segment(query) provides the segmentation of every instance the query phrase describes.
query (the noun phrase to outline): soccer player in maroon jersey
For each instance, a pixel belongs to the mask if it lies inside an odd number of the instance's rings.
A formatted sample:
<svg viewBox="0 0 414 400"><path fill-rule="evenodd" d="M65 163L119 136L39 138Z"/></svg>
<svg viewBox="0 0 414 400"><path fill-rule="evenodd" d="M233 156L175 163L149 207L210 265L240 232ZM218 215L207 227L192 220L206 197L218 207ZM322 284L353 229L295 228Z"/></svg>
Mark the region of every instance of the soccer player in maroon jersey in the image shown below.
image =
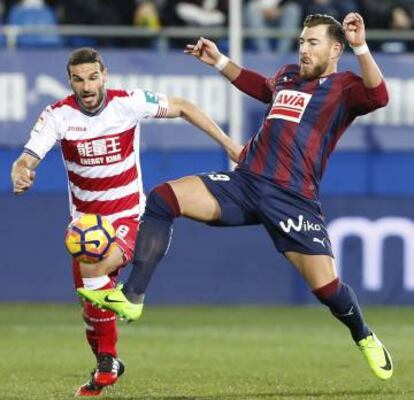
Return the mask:
<svg viewBox="0 0 414 400"><path fill-rule="evenodd" d="M72 220L86 213L105 215L113 224L116 229L116 245L107 258L97 263L95 267L107 269L109 273L98 277L87 274L92 264L82 264L73 259L73 271L75 286L96 289L115 287L116 276L120 267L131 261L140 217L143 211L145 198L142 187L141 170L139 164L139 146L140 124L144 118L170 118L181 117L202 130L224 148L232 159L237 159L241 147L233 143L213 121L194 105L183 99L170 97L138 88L131 91L106 89L107 70L99 53L92 48L83 48L74 51L69 58L67 69L73 94L46 108L35 125L22 154L15 162L12 169L13 190L17 194L22 194L32 187L35 177L35 168L58 140L61 144L63 159L68 175L70 211ZM124 370L124 365L117 355L117 338L116 315L111 311L98 309L89 302L83 301L83 312L86 325L86 338L97 359L97 366L87 383L79 387L77 396L98 396L104 387L115 383Z"/></svg>
<svg viewBox="0 0 414 400"><path fill-rule="evenodd" d="M269 105L259 130L244 147L235 171L188 177L165 183L151 190L143 219L145 223L138 234L133 269L125 285L112 290L96 291L79 289L79 293L91 301L132 320L138 319L142 311L144 294L155 267L167 251L173 219L180 216L219 226L236 226L261 223L270 235L276 247L299 271L314 294L349 330L353 339L365 357L373 373L380 379L389 379L393 372L391 357L389 353L366 323L353 290L338 277L324 218L319 201L319 185L328 159L340 137L355 118L386 105L388 101L387 89L381 72L367 46L363 19L358 13L349 13L341 24L332 17L325 15L311 15L306 18L299 40L299 64L283 66L270 78L242 68L220 53L214 43L201 37L196 44L187 46L187 53L218 69L224 77L243 92ZM337 72L337 65L347 43L352 48L359 63L361 77L349 71ZM103 271L94 271L98 276Z"/></svg>

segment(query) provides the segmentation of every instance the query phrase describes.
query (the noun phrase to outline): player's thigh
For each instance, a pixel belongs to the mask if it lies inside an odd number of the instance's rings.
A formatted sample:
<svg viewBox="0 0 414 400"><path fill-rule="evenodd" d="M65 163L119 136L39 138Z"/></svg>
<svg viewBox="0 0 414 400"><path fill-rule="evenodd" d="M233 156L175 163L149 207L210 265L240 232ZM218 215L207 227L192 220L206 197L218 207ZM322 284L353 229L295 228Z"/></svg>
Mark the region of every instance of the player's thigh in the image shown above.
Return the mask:
<svg viewBox="0 0 414 400"><path fill-rule="evenodd" d="M261 204L261 220L279 252L283 253L287 258L301 273L311 289L316 289L332 281L337 275L329 235L324 217L319 202L301 198L295 194L279 188L269 188Z"/></svg>
<svg viewBox="0 0 414 400"><path fill-rule="evenodd" d="M333 281L337 276L337 272L334 260L330 255L312 255L295 252L285 252L284 255L298 270L304 278L310 288L313 290L320 288Z"/></svg>
<svg viewBox="0 0 414 400"><path fill-rule="evenodd" d="M198 176L189 176L168 182L174 192L180 208L181 214L186 217L201 221L207 222L216 220L220 218L220 207L217 200L208 189L203 182Z"/></svg>
<svg viewBox="0 0 414 400"><path fill-rule="evenodd" d="M124 266L131 261L134 253L137 233L139 229L140 223L138 219L129 217L125 217L115 220L113 223L116 233L115 242L123 253L123 258L121 264L118 264L118 267Z"/></svg>

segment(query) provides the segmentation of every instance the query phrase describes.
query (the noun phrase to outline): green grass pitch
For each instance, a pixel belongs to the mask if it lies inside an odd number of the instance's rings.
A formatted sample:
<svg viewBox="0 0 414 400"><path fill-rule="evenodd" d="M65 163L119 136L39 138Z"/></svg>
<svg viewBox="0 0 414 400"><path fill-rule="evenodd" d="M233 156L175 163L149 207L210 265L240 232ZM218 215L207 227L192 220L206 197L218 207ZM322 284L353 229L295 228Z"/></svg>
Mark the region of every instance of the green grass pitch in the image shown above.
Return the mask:
<svg viewBox="0 0 414 400"><path fill-rule="evenodd" d="M362 356L352 342L346 329L321 307L221 307L217 306L181 307L163 307L147 306L140 322L132 324L120 323L119 352L127 367L125 374L114 387L106 390L101 399L136 400L200 400L341 399L414 399L414 308L365 308L365 314L370 324L387 345L393 356L395 367L394 377L388 382L380 382L370 372ZM93 358L85 342L79 307L75 305L16 305L0 304L0 400L48 400L73 399L73 394L77 387L86 380L93 365Z"/></svg>

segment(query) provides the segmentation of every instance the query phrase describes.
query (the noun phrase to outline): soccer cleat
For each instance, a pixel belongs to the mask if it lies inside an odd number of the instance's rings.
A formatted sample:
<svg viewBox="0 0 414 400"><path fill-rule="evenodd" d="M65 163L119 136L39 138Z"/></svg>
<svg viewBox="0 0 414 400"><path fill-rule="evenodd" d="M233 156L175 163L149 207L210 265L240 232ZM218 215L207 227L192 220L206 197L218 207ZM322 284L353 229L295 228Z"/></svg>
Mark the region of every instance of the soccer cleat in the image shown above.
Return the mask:
<svg viewBox="0 0 414 400"><path fill-rule="evenodd" d="M77 288L77 293L97 307L107 309L113 311L120 317L129 321L135 321L139 319L143 310L143 303L137 304L131 303L126 297L122 291L123 284L118 284L116 288L100 290L93 290L82 288Z"/></svg>
<svg viewBox="0 0 414 400"><path fill-rule="evenodd" d="M108 354L100 354L98 357L98 364L97 369L94 369L91 374L91 379L83 385L79 387L75 394L78 397L88 397L99 396L105 386L111 385L115 384L118 378L124 373L125 367L121 360L115 358Z"/></svg>
<svg viewBox="0 0 414 400"><path fill-rule="evenodd" d="M98 365L93 377L94 382L99 386L103 387L105 386L112 385L117 382L118 377L124 373L125 368L122 362L118 359L109 354L103 353L98 355Z"/></svg>
<svg viewBox="0 0 414 400"><path fill-rule="evenodd" d="M98 396L100 395L103 388L99 386L94 382L93 377L90 380L78 388L75 394L75 396L80 397L89 397Z"/></svg>
<svg viewBox="0 0 414 400"><path fill-rule="evenodd" d="M386 380L392 377L393 371L393 366L391 356L389 352L376 336L373 332L372 334L361 340L357 344L367 361L369 366L376 377L380 379Z"/></svg>

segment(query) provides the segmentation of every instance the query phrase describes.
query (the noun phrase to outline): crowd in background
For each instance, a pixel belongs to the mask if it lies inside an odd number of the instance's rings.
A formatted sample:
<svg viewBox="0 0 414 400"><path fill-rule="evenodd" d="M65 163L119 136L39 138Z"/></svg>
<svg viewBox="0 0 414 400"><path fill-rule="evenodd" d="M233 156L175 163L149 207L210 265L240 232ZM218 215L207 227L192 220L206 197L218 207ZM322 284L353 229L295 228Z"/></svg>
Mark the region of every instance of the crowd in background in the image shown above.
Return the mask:
<svg viewBox="0 0 414 400"><path fill-rule="evenodd" d="M229 1L225 0L3 0L0 12L3 25L12 24L16 8L46 8L52 12L57 24L74 25L118 25L142 27L157 31L163 27L224 27L228 24ZM312 13L322 13L331 15L340 20L350 11L360 12L364 17L367 29L411 30L414 24L414 0L295 0L243 0L243 23L245 28L278 28L291 31L299 29L305 15ZM246 45L251 49L261 52L276 51L283 53L293 49L297 41L290 39L273 40L266 38L253 38L246 41ZM411 51L412 42L390 40L376 43L376 50L392 52ZM132 39L115 42L111 39L101 40L99 44L153 46L154 40ZM172 43L180 46L183 44L179 40Z"/></svg>

